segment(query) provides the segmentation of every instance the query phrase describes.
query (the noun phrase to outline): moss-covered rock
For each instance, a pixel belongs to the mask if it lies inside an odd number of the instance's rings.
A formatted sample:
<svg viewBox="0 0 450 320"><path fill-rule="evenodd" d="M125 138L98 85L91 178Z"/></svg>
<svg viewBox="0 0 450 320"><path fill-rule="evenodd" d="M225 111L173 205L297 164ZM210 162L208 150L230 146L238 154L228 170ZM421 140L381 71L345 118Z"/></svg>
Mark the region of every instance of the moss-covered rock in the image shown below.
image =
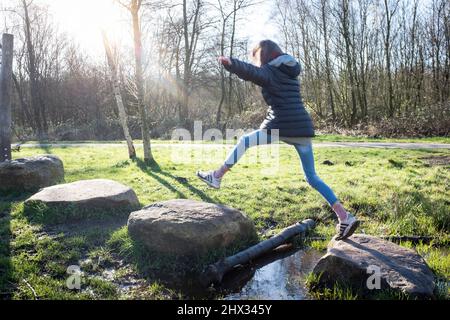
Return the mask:
<svg viewBox="0 0 450 320"><path fill-rule="evenodd" d="M24 208L25 214L33 221L48 223L57 223L72 222L90 218L102 218L110 216L115 216L129 213L139 208L139 201L134 191L130 188L117 182L110 180L97 179L95 180L87 180L45 188L25 201Z"/></svg>

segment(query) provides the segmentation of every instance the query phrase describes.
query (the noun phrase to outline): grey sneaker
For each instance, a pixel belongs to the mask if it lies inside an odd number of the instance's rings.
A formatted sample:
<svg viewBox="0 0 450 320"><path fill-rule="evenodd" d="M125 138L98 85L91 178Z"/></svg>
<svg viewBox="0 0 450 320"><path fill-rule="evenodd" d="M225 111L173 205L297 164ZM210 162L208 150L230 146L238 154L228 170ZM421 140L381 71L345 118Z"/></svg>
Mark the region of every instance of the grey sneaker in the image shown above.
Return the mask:
<svg viewBox="0 0 450 320"><path fill-rule="evenodd" d="M198 178L204 182L209 186L216 189L220 189L221 183L221 179L216 178L214 174L214 171L210 171L206 172L198 171L197 174Z"/></svg>
<svg viewBox="0 0 450 320"><path fill-rule="evenodd" d="M360 223L352 214L348 213L347 221L343 221L339 223L336 227L337 235L336 240L341 241L339 240L344 240L352 236L356 230L359 226Z"/></svg>

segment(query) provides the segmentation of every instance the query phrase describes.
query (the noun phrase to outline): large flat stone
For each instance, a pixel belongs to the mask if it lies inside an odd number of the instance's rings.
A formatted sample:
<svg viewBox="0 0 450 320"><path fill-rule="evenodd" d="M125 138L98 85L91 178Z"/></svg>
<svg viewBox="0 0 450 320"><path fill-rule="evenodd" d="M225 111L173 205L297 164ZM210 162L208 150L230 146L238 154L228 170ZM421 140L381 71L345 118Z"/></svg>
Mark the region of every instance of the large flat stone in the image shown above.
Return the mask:
<svg viewBox="0 0 450 320"><path fill-rule="evenodd" d="M64 179L64 171L63 162L58 157L51 155L44 155L34 157L19 159L0 163L0 192L21 192L36 191L42 188L54 185L63 181Z"/></svg>
<svg viewBox="0 0 450 320"><path fill-rule="evenodd" d="M133 239L140 241L150 250L167 254L187 256L194 255L201 255L228 247L238 242L256 238L256 233L253 222L243 213L235 209L224 206L189 200L173 200L154 204L131 214L128 223L128 230Z"/></svg>
<svg viewBox="0 0 450 320"><path fill-rule="evenodd" d="M367 285L367 281L374 273L370 270L380 269L380 289L398 291L417 298L433 298L435 285L433 274L422 257L413 250L402 247L391 242L367 235L355 235L344 241L338 241L332 240L329 245L327 254L318 262L313 272L317 275L321 274L320 285L331 288L336 282L349 285L366 293L375 293L376 289L371 290ZM368 283L374 284L373 277Z"/></svg>
<svg viewBox="0 0 450 320"><path fill-rule="evenodd" d="M69 220L90 217L94 218L98 215L114 215L118 213L128 213L140 207L138 199L134 191L130 188L120 183L111 180L99 179L93 180L86 180L44 188L25 202L25 209L32 215L34 210L38 209L40 215L44 216L47 214L57 216L58 222L62 222L66 219Z"/></svg>

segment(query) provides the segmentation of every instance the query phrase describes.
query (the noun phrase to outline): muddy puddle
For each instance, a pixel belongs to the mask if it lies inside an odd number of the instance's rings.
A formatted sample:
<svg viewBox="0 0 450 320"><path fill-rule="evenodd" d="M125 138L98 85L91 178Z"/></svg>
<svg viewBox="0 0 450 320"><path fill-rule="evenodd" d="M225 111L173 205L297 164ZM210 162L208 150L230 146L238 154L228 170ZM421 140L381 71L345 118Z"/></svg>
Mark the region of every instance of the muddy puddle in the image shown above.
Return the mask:
<svg viewBox="0 0 450 320"><path fill-rule="evenodd" d="M199 284L198 278L192 278L188 277L181 281L172 282L168 279L160 279L161 283L181 294L185 299L214 299L237 300L304 300L309 299L308 291L306 285L306 277L311 272L318 261L326 252L309 249L296 249L289 245L280 247L268 254L254 260L251 264L237 267L225 275L221 285L206 289ZM122 269L127 266L121 264L121 277L117 277L116 266L99 270L95 277L105 281L113 282L117 287L121 295L131 295L135 298L146 298L140 295L140 291L148 287L148 282L130 269L126 272ZM83 266L90 263L88 259L82 262ZM90 288L85 288L88 293Z"/></svg>
<svg viewBox="0 0 450 320"><path fill-rule="evenodd" d="M251 265L240 266L225 275L221 285L206 289L200 286L198 281L193 278L185 279L181 282L170 283L167 278L164 282L161 278L161 283L174 290L178 295L173 297L168 294L167 299L181 297L194 300L203 299L248 300L306 300L310 299L309 293L306 284L307 277L319 260L327 252L310 249L295 249L286 245L275 250L269 254L252 261ZM126 274L121 268L121 275L119 282L116 278L116 268L112 267L103 270L98 277L103 280L115 283L118 287L120 294L137 299L146 299L145 294L148 290L149 282L133 272L131 268ZM444 257L450 255L450 250L446 247L439 250Z"/></svg>
<svg viewBox="0 0 450 320"><path fill-rule="evenodd" d="M166 279L160 281L180 294L186 299L198 300L209 299L240 300L304 300L309 299L306 283L307 275L311 272L318 261L326 252L309 249L295 249L290 245L286 245L278 248L270 253L252 261L250 265L239 266L225 275L221 284L206 289L199 284L198 278L192 278L188 276L179 282L171 282Z"/></svg>
<svg viewBox="0 0 450 320"><path fill-rule="evenodd" d="M249 266L238 268L226 275L221 286L216 288L218 294L226 300L304 300L308 299L308 291L306 285L306 277L313 269L317 262L325 253L314 250L301 250L289 248L282 248L257 260L256 260Z"/></svg>

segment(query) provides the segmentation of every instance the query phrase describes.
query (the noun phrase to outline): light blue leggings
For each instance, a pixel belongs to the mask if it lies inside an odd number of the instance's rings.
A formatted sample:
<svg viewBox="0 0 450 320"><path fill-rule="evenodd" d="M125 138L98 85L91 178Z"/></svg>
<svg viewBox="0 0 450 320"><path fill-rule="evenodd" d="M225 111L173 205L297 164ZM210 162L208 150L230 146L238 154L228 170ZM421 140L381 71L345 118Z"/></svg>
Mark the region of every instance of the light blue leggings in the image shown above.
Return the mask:
<svg viewBox="0 0 450 320"><path fill-rule="evenodd" d="M290 142L288 143L293 144L300 157L303 169L307 182L324 197L331 206L339 202L336 196L329 186L322 181L316 172L313 152L312 139L305 139L300 139L302 142ZM252 147L262 145L268 145L279 140L270 135L267 130L257 130L241 137L238 143L229 155L225 163L226 166L231 169L242 157L247 150ZM283 137L279 139L283 141Z"/></svg>

